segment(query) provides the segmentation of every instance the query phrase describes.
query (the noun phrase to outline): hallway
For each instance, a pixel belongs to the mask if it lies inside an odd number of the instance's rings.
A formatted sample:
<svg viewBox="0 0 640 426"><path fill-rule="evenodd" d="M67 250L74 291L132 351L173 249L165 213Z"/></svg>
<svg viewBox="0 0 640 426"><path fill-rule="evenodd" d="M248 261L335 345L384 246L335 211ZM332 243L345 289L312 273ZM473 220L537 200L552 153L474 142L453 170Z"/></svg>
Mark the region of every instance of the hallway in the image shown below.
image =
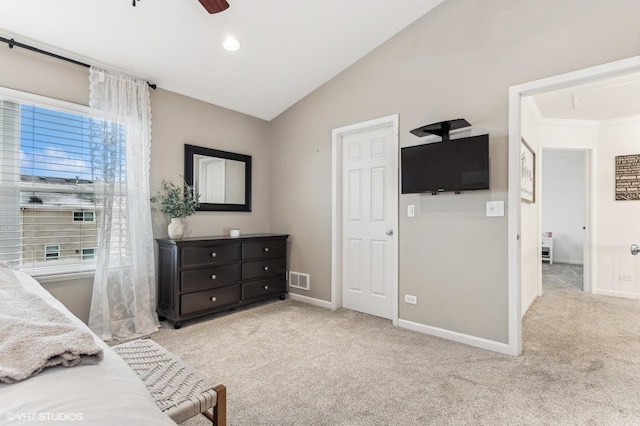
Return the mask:
<svg viewBox="0 0 640 426"><path fill-rule="evenodd" d="M583 291L583 265L566 264L558 263L550 264L546 262L542 262L542 276L543 294L545 294L547 289L551 286L557 286L576 289Z"/></svg>

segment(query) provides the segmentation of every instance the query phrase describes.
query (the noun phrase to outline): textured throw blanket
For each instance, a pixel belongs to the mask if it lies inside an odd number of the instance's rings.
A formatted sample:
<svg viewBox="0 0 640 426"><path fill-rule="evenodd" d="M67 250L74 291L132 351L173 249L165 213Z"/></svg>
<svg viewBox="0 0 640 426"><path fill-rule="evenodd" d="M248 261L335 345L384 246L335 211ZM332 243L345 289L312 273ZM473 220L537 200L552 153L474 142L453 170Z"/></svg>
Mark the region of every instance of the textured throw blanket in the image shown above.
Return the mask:
<svg viewBox="0 0 640 426"><path fill-rule="evenodd" d="M84 364L96 364L102 360L103 351L94 341L92 335L87 331L79 327L61 312L36 295L24 289L11 270L0 267L0 383L14 383L36 375L46 368L60 365L68 367Z"/></svg>

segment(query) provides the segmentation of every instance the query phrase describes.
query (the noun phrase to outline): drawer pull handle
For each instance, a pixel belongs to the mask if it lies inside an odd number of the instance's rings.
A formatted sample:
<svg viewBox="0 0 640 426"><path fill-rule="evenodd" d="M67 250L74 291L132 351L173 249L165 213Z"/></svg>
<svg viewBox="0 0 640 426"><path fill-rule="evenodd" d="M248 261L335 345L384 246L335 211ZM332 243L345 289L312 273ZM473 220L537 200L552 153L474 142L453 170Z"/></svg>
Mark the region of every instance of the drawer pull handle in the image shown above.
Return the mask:
<svg viewBox="0 0 640 426"><path fill-rule="evenodd" d="M209 277L213 280L214 280L218 277L214 274L213 274Z"/></svg>
<svg viewBox="0 0 640 426"><path fill-rule="evenodd" d="M214 252L213 252L209 255L213 258L214 258L218 255Z"/></svg>
<svg viewBox="0 0 640 426"><path fill-rule="evenodd" d="M264 268L265 271L268 271L269 269L268 265L267 267L266 265Z"/></svg>
<svg viewBox="0 0 640 426"><path fill-rule="evenodd" d="M213 296L209 299L213 302L216 302L217 298L214 296Z"/></svg>
<svg viewBox="0 0 640 426"><path fill-rule="evenodd" d="M264 249L265 252L268 252L269 250L268 246L267 248L266 246Z"/></svg>
<svg viewBox="0 0 640 426"><path fill-rule="evenodd" d="M268 290L269 286L268 288L268 285L265 285L264 288L266 290Z"/></svg>

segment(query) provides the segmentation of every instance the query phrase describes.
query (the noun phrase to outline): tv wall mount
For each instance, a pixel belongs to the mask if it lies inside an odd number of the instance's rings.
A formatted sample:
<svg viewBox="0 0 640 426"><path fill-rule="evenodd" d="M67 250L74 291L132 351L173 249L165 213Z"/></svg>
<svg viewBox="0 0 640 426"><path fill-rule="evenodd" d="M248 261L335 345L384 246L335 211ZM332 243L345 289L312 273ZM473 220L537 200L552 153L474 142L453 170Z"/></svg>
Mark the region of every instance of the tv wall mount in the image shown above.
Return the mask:
<svg viewBox="0 0 640 426"><path fill-rule="evenodd" d="M430 135L442 136L442 141L446 141L450 140L450 131L472 126L469 122L462 118L449 120L423 126L412 130L409 132L419 137L424 137Z"/></svg>

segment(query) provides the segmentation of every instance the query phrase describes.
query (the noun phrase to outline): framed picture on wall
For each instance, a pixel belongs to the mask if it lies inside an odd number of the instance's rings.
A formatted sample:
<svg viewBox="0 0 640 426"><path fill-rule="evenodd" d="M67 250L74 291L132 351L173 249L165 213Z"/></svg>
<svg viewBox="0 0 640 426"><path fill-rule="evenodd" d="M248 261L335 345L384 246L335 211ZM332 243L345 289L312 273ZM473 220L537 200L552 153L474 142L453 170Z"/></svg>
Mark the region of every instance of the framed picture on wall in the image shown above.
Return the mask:
<svg viewBox="0 0 640 426"><path fill-rule="evenodd" d="M632 155L615 156L615 200L640 200L640 154L636 154Z"/></svg>
<svg viewBox="0 0 640 426"><path fill-rule="evenodd" d="M535 154L524 138L521 138L520 156L521 180L521 201L529 203L535 203Z"/></svg>

